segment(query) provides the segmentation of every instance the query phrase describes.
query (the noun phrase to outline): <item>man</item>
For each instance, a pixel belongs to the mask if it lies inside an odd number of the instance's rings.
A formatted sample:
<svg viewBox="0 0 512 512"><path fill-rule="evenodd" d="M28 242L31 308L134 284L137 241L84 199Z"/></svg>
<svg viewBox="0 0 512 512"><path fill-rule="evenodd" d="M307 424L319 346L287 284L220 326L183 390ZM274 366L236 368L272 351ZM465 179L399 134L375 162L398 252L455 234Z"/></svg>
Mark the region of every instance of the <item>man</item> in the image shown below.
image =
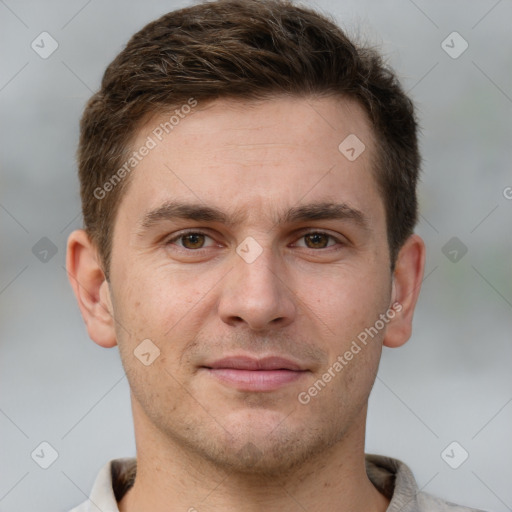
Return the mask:
<svg viewBox="0 0 512 512"><path fill-rule="evenodd" d="M424 242L413 231L417 216L416 185L420 163L413 106L375 51L355 46L331 20L282 0L220 0L169 13L139 31L106 70L100 91L91 98L83 115L78 159L85 228L69 235L67 269L90 337L102 347L118 346L130 386L138 458L110 461L99 474L89 499L74 511L198 511L471 511L420 492L409 469L399 460L363 453L368 399L378 368L382 346L399 347L408 340L424 267Z"/></svg>

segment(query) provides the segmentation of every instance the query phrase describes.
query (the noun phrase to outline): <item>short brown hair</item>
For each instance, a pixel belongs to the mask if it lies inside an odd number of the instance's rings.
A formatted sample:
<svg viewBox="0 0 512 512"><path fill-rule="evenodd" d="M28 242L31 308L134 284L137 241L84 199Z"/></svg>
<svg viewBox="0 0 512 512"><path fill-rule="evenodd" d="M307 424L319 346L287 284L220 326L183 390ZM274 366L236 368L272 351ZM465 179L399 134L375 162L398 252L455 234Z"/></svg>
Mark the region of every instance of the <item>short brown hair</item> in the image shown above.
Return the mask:
<svg viewBox="0 0 512 512"><path fill-rule="evenodd" d="M171 12L150 23L132 37L125 48L106 69L100 89L87 103L82 119L78 157L84 227L97 247L107 279L116 212L129 179L123 179L100 199L97 193L129 157L130 146L141 123L151 115L167 112L191 100L205 102L221 98L245 100L261 100L279 95L344 97L356 100L366 111L376 137L375 176L385 204L388 241L392 265L401 246L412 232L417 220L416 186L420 163L417 139L417 125L411 100L406 96L394 74L374 49L355 45L336 24L325 16L287 0L217 0Z"/></svg>

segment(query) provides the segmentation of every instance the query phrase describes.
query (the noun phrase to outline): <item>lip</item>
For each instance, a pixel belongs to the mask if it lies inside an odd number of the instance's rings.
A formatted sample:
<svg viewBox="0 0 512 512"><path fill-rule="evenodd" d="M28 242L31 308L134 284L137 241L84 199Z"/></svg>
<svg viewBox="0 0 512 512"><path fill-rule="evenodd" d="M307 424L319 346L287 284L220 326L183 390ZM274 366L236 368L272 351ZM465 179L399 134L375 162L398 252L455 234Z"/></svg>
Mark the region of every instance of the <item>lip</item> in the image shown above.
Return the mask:
<svg viewBox="0 0 512 512"><path fill-rule="evenodd" d="M255 371L272 370L285 370L300 371L306 369L301 367L301 365L289 359L277 356L270 356L262 358L256 358L248 356L232 356L230 357L226 357L203 366L213 369L226 369L251 370Z"/></svg>
<svg viewBox="0 0 512 512"><path fill-rule="evenodd" d="M202 368L208 372L211 376L224 384L242 391L270 391L278 389L303 377L309 370L303 368L300 364L286 358L275 356L267 357L259 359L246 356L235 356L224 358L205 365Z"/></svg>

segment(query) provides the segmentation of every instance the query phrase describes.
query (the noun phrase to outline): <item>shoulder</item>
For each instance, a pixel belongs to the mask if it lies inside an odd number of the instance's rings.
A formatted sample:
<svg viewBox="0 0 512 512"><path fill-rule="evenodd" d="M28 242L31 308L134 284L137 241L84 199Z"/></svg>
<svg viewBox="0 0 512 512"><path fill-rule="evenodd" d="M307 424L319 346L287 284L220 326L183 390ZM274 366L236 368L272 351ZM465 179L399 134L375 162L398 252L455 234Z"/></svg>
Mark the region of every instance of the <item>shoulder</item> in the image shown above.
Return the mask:
<svg viewBox="0 0 512 512"><path fill-rule="evenodd" d="M485 512L480 510L458 505L447 501L419 490L413 474L409 467L403 462L397 459L373 454L365 454L366 469L368 477L372 483L379 491L390 499L390 503L387 512Z"/></svg>
<svg viewBox="0 0 512 512"><path fill-rule="evenodd" d="M99 508L103 512L119 512L117 503L120 498L133 482L136 468L136 459L132 458L125 458L112 460L103 466L99 472L96 478L91 491L89 495L89 499L72 509L70 512L97 512Z"/></svg>
<svg viewBox="0 0 512 512"><path fill-rule="evenodd" d="M417 500L419 507L420 511L452 512L485 512L479 509L471 508L459 505L449 502L430 494L422 492L417 493Z"/></svg>

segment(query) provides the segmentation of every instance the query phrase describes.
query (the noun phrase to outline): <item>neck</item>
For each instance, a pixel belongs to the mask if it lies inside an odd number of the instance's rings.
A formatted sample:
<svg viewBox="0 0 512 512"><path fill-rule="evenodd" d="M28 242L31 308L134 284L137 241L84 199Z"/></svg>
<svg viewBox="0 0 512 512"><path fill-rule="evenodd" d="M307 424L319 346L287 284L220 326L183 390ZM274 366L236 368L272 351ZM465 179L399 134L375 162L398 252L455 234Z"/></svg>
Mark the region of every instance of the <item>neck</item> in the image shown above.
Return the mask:
<svg viewBox="0 0 512 512"><path fill-rule="evenodd" d="M243 510L249 512L264 510L271 512L286 510L292 512L304 510L350 512L368 511L385 512L390 500L379 493L370 481L366 473L364 455L364 441L366 414L365 407L355 424L337 444L285 473L271 476L248 472L240 473L221 468L159 432L147 419L134 410L135 428L137 443L137 475L133 486L119 502L119 512L167 512L171 510L233 512Z"/></svg>

